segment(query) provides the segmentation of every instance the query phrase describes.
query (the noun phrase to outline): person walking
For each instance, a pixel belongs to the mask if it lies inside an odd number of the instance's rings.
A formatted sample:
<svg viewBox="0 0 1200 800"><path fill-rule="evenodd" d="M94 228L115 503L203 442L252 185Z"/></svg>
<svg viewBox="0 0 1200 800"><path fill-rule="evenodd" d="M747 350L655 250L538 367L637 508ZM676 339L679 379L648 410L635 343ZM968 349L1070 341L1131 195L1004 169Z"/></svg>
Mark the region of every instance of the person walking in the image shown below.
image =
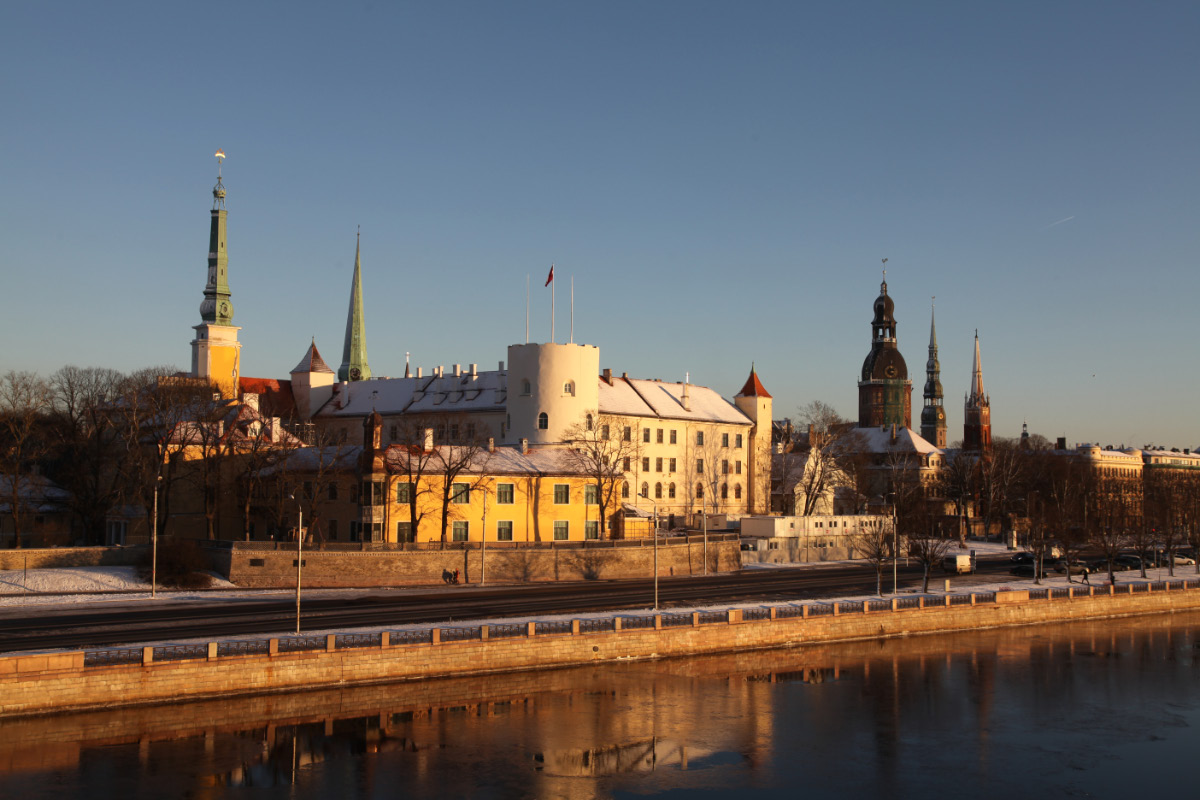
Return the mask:
<svg viewBox="0 0 1200 800"><path fill-rule="evenodd" d="M1090 571L1088 566L1084 565L1082 570L1083 582L1086 584L1090 585L1089 574Z"/></svg>

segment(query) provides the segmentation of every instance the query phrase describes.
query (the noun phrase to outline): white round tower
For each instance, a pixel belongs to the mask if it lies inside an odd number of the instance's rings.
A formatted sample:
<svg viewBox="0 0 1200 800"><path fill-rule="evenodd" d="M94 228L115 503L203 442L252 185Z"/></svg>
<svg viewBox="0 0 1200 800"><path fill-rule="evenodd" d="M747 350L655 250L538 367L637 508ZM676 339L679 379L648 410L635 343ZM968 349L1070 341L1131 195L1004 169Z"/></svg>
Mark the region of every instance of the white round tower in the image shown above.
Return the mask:
<svg viewBox="0 0 1200 800"><path fill-rule="evenodd" d="M564 430L583 422L588 413L596 414L598 407L599 351L596 346L575 344L510 344L508 352L506 442L515 443L524 438L534 444L562 442Z"/></svg>

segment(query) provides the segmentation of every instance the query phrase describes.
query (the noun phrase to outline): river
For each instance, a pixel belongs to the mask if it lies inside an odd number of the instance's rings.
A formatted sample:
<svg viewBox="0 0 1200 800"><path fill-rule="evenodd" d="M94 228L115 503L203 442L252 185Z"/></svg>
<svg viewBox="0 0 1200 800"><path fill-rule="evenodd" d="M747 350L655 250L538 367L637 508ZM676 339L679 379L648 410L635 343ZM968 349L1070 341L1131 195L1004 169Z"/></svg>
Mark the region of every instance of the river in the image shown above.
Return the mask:
<svg viewBox="0 0 1200 800"><path fill-rule="evenodd" d="M0 721L0 798L259 798L509 797L902 798L1129 797L1196 794L1195 761L1200 751L1200 612L911 638L523 674L419 682L157 707Z"/></svg>

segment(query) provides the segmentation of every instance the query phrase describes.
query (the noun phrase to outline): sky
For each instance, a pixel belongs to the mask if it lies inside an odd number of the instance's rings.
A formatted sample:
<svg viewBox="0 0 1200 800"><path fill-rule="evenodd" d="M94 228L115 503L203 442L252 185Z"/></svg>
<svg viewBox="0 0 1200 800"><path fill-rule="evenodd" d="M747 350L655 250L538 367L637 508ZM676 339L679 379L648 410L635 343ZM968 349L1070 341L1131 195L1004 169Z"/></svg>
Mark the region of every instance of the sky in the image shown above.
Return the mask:
<svg viewBox="0 0 1200 800"><path fill-rule="evenodd" d="M0 15L0 139L7 155L0 204L0 272L7 311L0 318L0 368L50 373L67 364L131 370L167 364L187 369L207 271L208 229L218 147L226 152L229 277L245 376L286 378L313 338L331 366L339 364L359 227L371 372L401 376L408 352L414 367L475 363L492 370L525 335L526 279L531 287L530 340L550 341L549 264L556 264L556 341L571 337L570 284L574 282L574 341L600 346L601 366L636 377L691 381L735 395L754 364L781 418L818 399L852 419L884 257L918 422L933 301L951 441L959 439L977 329L995 437L1030 431L1076 444L1200 446L1196 331L1200 241L1200 72L1196 60L1200 3L997 2L991 3L797 2L79 3L8 1Z"/></svg>

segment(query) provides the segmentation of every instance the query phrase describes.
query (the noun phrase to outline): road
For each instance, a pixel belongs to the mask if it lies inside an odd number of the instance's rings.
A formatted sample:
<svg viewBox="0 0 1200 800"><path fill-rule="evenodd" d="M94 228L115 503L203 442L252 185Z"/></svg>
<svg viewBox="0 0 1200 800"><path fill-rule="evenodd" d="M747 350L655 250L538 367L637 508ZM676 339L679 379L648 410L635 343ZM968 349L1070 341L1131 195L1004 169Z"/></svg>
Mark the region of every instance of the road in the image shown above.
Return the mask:
<svg viewBox="0 0 1200 800"><path fill-rule="evenodd" d="M295 601L273 594L270 598L193 602L97 609L69 607L6 610L0 618L0 652L106 647L126 644L200 638L227 639L245 635L286 634L295 632ZM337 598L322 597L302 601L302 630L310 631L432 623L544 614L561 614L647 608L653 605L652 579L486 587L466 586L417 591L365 590ZM808 569L756 569L710 576L659 578L659 605L664 608L727 602L783 602L875 593L875 572L859 564ZM979 560L979 572L970 581L1009 581L1007 559ZM901 589L921 586L921 568L900 566L899 575ZM891 569L884 574L884 592L891 590ZM937 570L930 581L940 585L946 576Z"/></svg>

